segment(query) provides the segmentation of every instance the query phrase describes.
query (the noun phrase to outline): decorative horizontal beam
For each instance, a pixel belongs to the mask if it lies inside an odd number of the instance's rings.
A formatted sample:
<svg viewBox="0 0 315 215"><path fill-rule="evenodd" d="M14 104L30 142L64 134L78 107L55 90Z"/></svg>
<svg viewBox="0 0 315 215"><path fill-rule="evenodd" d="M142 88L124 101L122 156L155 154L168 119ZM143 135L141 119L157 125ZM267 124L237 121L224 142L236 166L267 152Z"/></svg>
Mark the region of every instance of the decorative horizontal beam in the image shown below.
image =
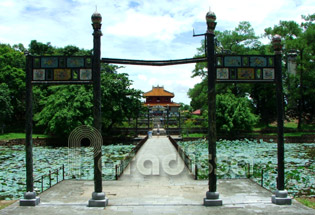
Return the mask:
<svg viewBox="0 0 315 215"><path fill-rule="evenodd" d="M196 63L200 62L204 62L208 59L204 57L205 58L192 58L186 59L168 60L138 60L124 59L106 58L102 58L101 62L103 63L122 64L137 65L156 66L166 66L180 64Z"/></svg>
<svg viewBox="0 0 315 215"><path fill-rule="evenodd" d="M33 81L30 83L35 84L46 84L51 85L66 84L93 84L93 81Z"/></svg>
<svg viewBox="0 0 315 215"><path fill-rule="evenodd" d="M257 80L259 79L253 80L255 79L251 80L230 80L216 79L216 82L219 83L275 83L275 80Z"/></svg>

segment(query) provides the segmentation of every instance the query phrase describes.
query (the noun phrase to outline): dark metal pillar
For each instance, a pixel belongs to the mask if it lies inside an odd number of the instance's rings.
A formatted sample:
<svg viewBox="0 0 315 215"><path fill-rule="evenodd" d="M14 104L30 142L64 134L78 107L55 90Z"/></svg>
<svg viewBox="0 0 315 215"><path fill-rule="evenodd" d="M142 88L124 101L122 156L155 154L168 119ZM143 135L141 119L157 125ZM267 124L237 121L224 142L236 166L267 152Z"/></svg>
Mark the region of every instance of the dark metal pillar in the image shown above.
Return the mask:
<svg viewBox="0 0 315 215"><path fill-rule="evenodd" d="M26 122L25 126L26 134L26 142L25 146L26 154L26 191L29 192L33 192L34 188L33 180L33 151L32 153L33 148L32 133L33 128L32 123L33 108L32 89L32 83L31 85L32 77L32 58L31 56L27 54L26 57Z"/></svg>
<svg viewBox="0 0 315 215"><path fill-rule="evenodd" d="M278 170L277 189L280 190L284 190L285 186L284 185L285 178L284 177L284 105L282 79L282 58L281 47L275 47L275 55L276 85L277 107L277 125L278 141L277 146L278 166Z"/></svg>
<svg viewBox="0 0 315 215"><path fill-rule="evenodd" d="M102 19L100 13L94 13L92 17L92 25L94 30L93 35L93 90L93 94L94 98L93 102L94 106L93 113L93 125L101 134L101 77L100 73L101 67L100 68L101 48L101 38L102 34L101 29L101 21ZM102 153L99 149L98 152L94 152L94 184L95 192L102 192L102 168L101 163Z"/></svg>
<svg viewBox="0 0 315 215"><path fill-rule="evenodd" d="M102 18L100 13L96 12L91 17L92 21L92 25L94 30L93 35L93 95L93 106L94 104L93 113L93 126L101 133L101 89L101 67L100 63L101 53L101 38L102 34L101 29L101 25ZM102 190L102 146L97 146L95 143L94 148L94 191L92 194L92 199L89 200L88 207L104 207L108 205L108 200L105 196L105 194Z"/></svg>
<svg viewBox="0 0 315 215"><path fill-rule="evenodd" d="M25 146L26 156L26 191L24 194L24 198L19 200L20 206L35 206L39 204L40 202L40 198L36 196L36 192L34 192L34 188L33 167L33 148L32 133L33 127L32 123L33 111L32 86L32 56L30 56L27 52L26 55L26 114L25 112L26 120L25 126L26 138Z"/></svg>
<svg viewBox="0 0 315 215"><path fill-rule="evenodd" d="M216 82L215 67L215 49L214 36L215 38L214 30L216 26L216 15L212 12L209 11L206 16L207 24L208 27L206 35L206 50L208 73L208 134L209 172L209 181L208 186L209 184L209 189L204 200L204 206L221 206L223 201L219 198L219 194L217 191L217 177L216 172L217 168L216 159L216 91L215 86Z"/></svg>
<svg viewBox="0 0 315 215"><path fill-rule="evenodd" d="M214 48L214 34L210 33L206 33L207 47L207 53L208 75L208 141L209 163L209 192L216 192L217 188L216 165L216 114L215 116L216 108L216 98L215 81Z"/></svg>
<svg viewBox="0 0 315 215"><path fill-rule="evenodd" d="M276 84L277 106L277 121L278 135L277 150L278 166L277 189L276 193L272 197L272 203L282 205L288 205L292 204L292 199L288 197L288 193L285 189L285 177L284 154L284 100L283 96L282 75L282 52L281 37L277 35L272 40L274 48L275 54L275 72Z"/></svg>

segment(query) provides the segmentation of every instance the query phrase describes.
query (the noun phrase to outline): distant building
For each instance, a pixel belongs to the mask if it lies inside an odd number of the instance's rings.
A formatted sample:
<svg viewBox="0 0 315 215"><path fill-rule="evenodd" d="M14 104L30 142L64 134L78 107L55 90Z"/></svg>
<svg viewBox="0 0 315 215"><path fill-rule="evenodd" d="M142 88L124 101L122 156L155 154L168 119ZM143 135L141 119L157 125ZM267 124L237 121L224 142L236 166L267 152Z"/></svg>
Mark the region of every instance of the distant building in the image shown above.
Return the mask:
<svg viewBox="0 0 315 215"><path fill-rule="evenodd" d="M190 114L195 115L201 115L201 109L198 109L194 111Z"/></svg>
<svg viewBox="0 0 315 215"><path fill-rule="evenodd" d="M179 107L182 105L172 102L172 98L174 98L174 93L172 93L164 89L164 87L158 87L160 86L155 87L153 86L151 91L144 93L143 95L146 99L144 106L146 106L150 108L153 114L158 115L164 114L163 113L163 111L167 111L168 108L170 112L171 113L178 113Z"/></svg>

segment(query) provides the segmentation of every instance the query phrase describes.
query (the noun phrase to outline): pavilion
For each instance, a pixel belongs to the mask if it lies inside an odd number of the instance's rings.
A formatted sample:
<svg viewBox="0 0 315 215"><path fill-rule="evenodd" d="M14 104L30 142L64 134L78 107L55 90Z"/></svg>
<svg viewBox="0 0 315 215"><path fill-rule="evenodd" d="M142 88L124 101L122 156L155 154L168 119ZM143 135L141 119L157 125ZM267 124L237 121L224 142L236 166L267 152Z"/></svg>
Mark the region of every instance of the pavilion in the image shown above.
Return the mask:
<svg viewBox="0 0 315 215"><path fill-rule="evenodd" d="M164 111L168 110L170 114L177 114L181 105L172 101L172 98L174 98L175 94L170 92L166 90L165 90L163 86L159 86L155 87L153 86L151 91L144 93L143 95L146 99L144 106L149 107L150 110L152 110L154 115L162 115Z"/></svg>

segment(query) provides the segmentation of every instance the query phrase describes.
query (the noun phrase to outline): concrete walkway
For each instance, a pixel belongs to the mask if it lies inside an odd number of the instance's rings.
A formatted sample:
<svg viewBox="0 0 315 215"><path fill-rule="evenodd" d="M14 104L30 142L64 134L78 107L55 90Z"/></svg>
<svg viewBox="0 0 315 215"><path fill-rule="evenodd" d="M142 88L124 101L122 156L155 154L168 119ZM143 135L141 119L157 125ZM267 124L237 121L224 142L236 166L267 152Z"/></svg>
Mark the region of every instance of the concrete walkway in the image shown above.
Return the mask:
<svg viewBox="0 0 315 215"><path fill-rule="evenodd" d="M67 180L58 184L40 195L41 201L40 205L35 207L20 207L18 202L0 211L0 215L34 215L41 214L50 215L54 214L63 215L74 214L78 215L103 214L113 215L154 214L185 214L189 215L210 214L222 215L271 214L292 214L301 215L306 214L311 215L315 215L315 210L306 207L295 201L289 206L286 205L282 206L271 204L271 193L250 180L244 179L218 180L218 190L223 201L223 206L215 207L206 207L202 205L207 189L207 181L202 180L194 181L187 169L182 167L182 161L176 158L176 151L166 137L155 137L148 140L138 153L136 157L118 181L103 181L103 190L109 199L109 205L105 208L87 208L88 201L91 197L94 187L93 181Z"/></svg>
<svg viewBox="0 0 315 215"><path fill-rule="evenodd" d="M180 183L184 183L194 181L193 177L185 166L183 161L178 154L176 150L172 144L166 136L154 136L148 139L146 143L141 147L134 159L130 163L122 175L119 179L120 181L133 182L143 182L146 184L153 184L174 185Z"/></svg>

